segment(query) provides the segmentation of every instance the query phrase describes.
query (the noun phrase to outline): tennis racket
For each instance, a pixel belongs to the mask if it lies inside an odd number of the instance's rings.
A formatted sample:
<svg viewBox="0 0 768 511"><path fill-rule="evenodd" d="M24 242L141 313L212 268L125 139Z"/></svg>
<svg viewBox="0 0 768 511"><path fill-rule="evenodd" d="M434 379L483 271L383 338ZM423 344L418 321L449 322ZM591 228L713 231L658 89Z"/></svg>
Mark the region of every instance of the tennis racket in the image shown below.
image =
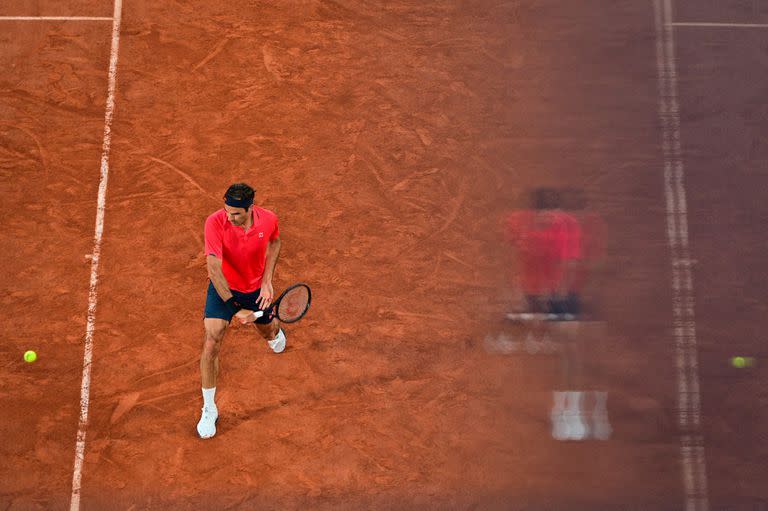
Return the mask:
<svg viewBox="0 0 768 511"><path fill-rule="evenodd" d="M281 294L266 311L260 310L253 313L258 318L263 316L267 312L270 318L276 318L283 323L293 323L298 321L304 317L309 309L311 301L311 289L307 284L301 283L297 283L284 290Z"/></svg>

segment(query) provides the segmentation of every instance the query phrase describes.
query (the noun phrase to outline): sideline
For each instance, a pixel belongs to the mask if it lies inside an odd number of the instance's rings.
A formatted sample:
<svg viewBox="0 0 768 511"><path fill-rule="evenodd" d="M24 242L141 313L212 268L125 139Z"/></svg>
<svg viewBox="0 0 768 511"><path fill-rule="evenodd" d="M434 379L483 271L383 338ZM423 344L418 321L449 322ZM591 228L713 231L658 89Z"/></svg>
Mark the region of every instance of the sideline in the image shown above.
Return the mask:
<svg viewBox="0 0 768 511"><path fill-rule="evenodd" d="M673 324L678 390L678 420L686 511L709 511L703 436L701 432L701 417L700 394L692 267L689 246L684 164L682 157L677 72L675 58L674 29L672 21L672 0L654 0L659 101L659 116L662 127L662 143L664 162L664 190L666 202L667 234L671 255L671 284L673 295Z"/></svg>
<svg viewBox="0 0 768 511"><path fill-rule="evenodd" d="M80 411L73 474L70 511L79 511L82 473L85 448L86 429L88 420L93 342L97 296L98 273L103 232L109 167L109 160L111 141L111 126L114 112L118 51L122 4L122 0L114 0L114 10L108 80L108 94L106 104L102 154L101 161L93 251L91 255L91 268L83 365L80 402Z"/></svg>

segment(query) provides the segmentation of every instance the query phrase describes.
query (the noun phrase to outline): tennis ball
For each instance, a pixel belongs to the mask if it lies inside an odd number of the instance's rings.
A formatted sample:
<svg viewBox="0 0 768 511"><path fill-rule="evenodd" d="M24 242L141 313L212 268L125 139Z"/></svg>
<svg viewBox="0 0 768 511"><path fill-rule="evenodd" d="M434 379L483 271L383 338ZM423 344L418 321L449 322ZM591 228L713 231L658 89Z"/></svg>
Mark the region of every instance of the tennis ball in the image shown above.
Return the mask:
<svg viewBox="0 0 768 511"><path fill-rule="evenodd" d="M753 357L748 357L736 356L731 358L731 363L733 367L742 369L741 368L747 367L753 365Z"/></svg>
<svg viewBox="0 0 768 511"><path fill-rule="evenodd" d="M29 350L24 353L24 360L29 363L36 361L37 357L37 355L35 351Z"/></svg>

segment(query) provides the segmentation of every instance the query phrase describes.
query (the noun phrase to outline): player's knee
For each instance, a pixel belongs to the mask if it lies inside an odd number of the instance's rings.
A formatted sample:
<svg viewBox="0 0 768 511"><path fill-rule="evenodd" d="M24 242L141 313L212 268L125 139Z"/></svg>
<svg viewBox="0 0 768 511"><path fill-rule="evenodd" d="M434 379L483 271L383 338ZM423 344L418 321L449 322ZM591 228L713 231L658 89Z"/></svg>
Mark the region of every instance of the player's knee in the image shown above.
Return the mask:
<svg viewBox="0 0 768 511"><path fill-rule="evenodd" d="M212 359L217 357L219 353L220 349L220 342L207 336L203 344L202 358L207 359Z"/></svg>
<svg viewBox="0 0 768 511"><path fill-rule="evenodd" d="M218 343L222 341L226 332L226 325L221 327L217 326L210 326L206 325L205 332L205 342L211 341L212 342Z"/></svg>
<svg viewBox="0 0 768 511"><path fill-rule="evenodd" d="M225 329L211 328L206 328L205 337L203 345L203 355L214 357L218 354L221 342L224 339Z"/></svg>

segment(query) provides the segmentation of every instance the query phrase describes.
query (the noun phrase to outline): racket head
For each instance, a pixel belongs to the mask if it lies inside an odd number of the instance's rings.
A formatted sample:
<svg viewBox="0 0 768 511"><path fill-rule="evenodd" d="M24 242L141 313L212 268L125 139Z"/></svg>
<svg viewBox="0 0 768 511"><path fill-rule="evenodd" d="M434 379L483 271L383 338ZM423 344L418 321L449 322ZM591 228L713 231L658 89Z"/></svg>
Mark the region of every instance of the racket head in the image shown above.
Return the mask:
<svg viewBox="0 0 768 511"><path fill-rule="evenodd" d="M303 318L308 311L311 303L311 289L307 284L301 283L297 283L284 290L274 305L274 314L281 323L293 323L298 321Z"/></svg>

